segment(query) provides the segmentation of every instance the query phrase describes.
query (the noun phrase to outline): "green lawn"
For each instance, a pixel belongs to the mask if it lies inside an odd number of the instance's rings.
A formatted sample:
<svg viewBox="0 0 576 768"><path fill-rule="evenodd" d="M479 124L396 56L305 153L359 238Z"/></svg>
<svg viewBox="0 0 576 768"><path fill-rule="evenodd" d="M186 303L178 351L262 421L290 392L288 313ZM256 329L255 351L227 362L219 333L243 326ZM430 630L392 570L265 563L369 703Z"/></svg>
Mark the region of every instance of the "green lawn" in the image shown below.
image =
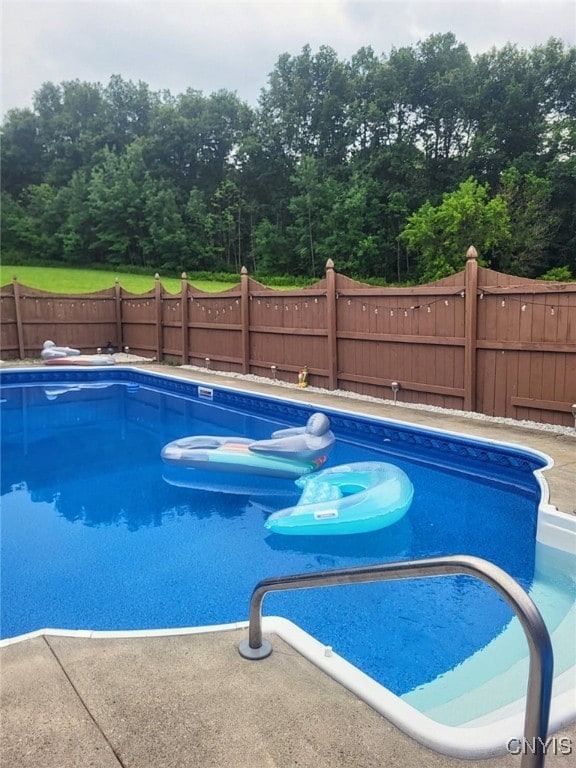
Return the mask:
<svg viewBox="0 0 576 768"><path fill-rule="evenodd" d="M112 287L117 277L122 288L132 293L138 294L145 293L153 289L155 281L153 275L148 276L110 271L50 267L0 265L0 285L7 285L16 276L19 284L57 294L77 294L94 292ZM197 289L207 292L217 292L226 290L237 284L204 280L190 281ZM179 293L181 289L181 280L174 278L161 278L161 282L165 290L172 293Z"/></svg>

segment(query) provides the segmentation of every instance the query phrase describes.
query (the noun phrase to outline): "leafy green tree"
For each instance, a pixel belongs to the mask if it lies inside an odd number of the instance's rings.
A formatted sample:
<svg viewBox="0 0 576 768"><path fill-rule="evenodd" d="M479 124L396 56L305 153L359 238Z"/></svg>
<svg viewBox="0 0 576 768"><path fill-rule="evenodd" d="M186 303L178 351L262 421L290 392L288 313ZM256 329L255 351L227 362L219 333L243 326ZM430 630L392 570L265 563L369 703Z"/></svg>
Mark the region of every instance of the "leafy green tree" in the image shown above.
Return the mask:
<svg viewBox="0 0 576 768"><path fill-rule="evenodd" d="M173 191L165 185L159 188L150 180L146 187L148 193L144 205L143 215L147 231L142 243L142 248L144 263L152 265L159 264L162 270L181 272L186 269L190 252L184 224Z"/></svg>
<svg viewBox="0 0 576 768"><path fill-rule="evenodd" d="M1 205L2 215L0 219L1 227L1 231L2 253L3 257L8 263L18 261L26 249L26 230L29 225L26 221L27 216L23 205L6 192L2 191L1 196Z"/></svg>
<svg viewBox="0 0 576 768"><path fill-rule="evenodd" d="M348 69L343 63L338 61L335 51L327 46L321 46L318 53L313 56L310 46L306 44L298 57L293 57L286 53L281 55L269 79L269 87L263 90L260 100L260 112L268 133L273 137L271 142L290 162L295 163L305 155L323 159L334 167L345 159L350 142L348 119L348 105L351 95L351 82Z"/></svg>
<svg viewBox="0 0 576 768"><path fill-rule="evenodd" d="M268 219L264 218L254 227L253 236L253 259L256 273L263 275L273 275L296 274L297 270L294 264L292 244L286 234L281 231L279 227Z"/></svg>
<svg viewBox="0 0 576 768"><path fill-rule="evenodd" d="M417 65L414 74L414 143L422 148L426 164L427 196L435 202L444 191L454 188L463 177L474 131L471 109L473 94L473 62L467 47L457 41L452 33L431 36L417 45L416 54Z"/></svg>
<svg viewBox="0 0 576 768"><path fill-rule="evenodd" d="M232 92L220 91L205 98L200 91L189 89L177 98L170 97L156 109L145 151L147 165L154 176L170 181L181 203L186 201L192 189L199 187L207 198L212 196L234 166L234 157L242 138L251 125L252 113L249 107L242 102Z"/></svg>
<svg viewBox="0 0 576 768"><path fill-rule="evenodd" d="M105 140L102 134L104 118L104 105L100 86L75 80L64 82L58 86L51 83L44 83L34 96L34 107L38 116L39 138L42 143L46 168L46 180L58 188L69 182L73 173L83 167L91 168L95 161L94 155L103 148Z"/></svg>
<svg viewBox="0 0 576 768"><path fill-rule="evenodd" d="M441 205L435 206L428 202L410 216L399 238L419 261L422 282L430 282L455 273L463 269L469 245L475 245L481 257L478 262L483 266L496 253L507 246L510 240L510 222L506 202L500 195L490 199L487 185L481 185L471 178L461 184L455 192L444 194Z"/></svg>
<svg viewBox="0 0 576 768"><path fill-rule="evenodd" d="M548 245L558 226L558 216L550 210L551 182L532 173L522 175L513 165L502 174L500 194L507 204L510 221L511 237L508 246L501 254L496 266L502 271L526 277L536 277L547 262L546 256Z"/></svg>
<svg viewBox="0 0 576 768"><path fill-rule="evenodd" d="M88 200L90 175L87 170L81 169L73 174L70 183L59 191L59 196L67 213L66 217L59 231L59 238L62 245L62 254L63 260L71 264L80 265L95 261L104 261L105 254L96 257L90 254L90 249L93 242L93 225Z"/></svg>
<svg viewBox="0 0 576 768"><path fill-rule="evenodd" d="M321 162L312 156L305 156L301 160L292 179L297 191L290 200L289 209L293 216L293 222L287 229L289 235L294 241L300 274L319 277L327 256L326 239L334 227L334 209L341 185L333 176L323 173Z"/></svg>
<svg viewBox="0 0 576 768"><path fill-rule="evenodd" d="M195 187L190 194L183 213L183 219L187 242L187 263L185 269L189 271L213 270L214 264L210 248L210 240L209 236L211 223L203 193Z"/></svg>
<svg viewBox="0 0 576 768"><path fill-rule="evenodd" d="M404 191L397 191L389 195L383 208L383 235L380 254L389 255L385 261L381 256L383 263L380 270L380 275L374 271L373 275L384 276L391 282L396 281L400 283L411 274L411 265L407 251L402 249L399 237L409 215L408 197Z"/></svg>
<svg viewBox="0 0 576 768"><path fill-rule="evenodd" d="M245 218L246 206L240 189L232 179L226 179L217 189L213 195L211 209L211 226L213 251L220 260L220 267L229 272L239 272L247 255L244 233L247 219Z"/></svg>
<svg viewBox="0 0 576 768"><path fill-rule="evenodd" d="M201 117L203 98L199 92L188 90L185 94L177 99L171 97L160 105L153 118L152 130L145 145L145 152L148 166L154 177L168 181L186 197L199 182L200 174L200 161L199 157L201 136Z"/></svg>
<svg viewBox="0 0 576 768"><path fill-rule="evenodd" d="M414 74L415 93L414 102L417 132L427 158L438 161L465 157L469 149L472 127L470 107L473 67L472 59L466 46L458 42L452 33L431 36L417 45L416 56L417 64Z"/></svg>
<svg viewBox="0 0 576 768"><path fill-rule="evenodd" d="M473 142L473 161L470 166L471 171L495 185L501 172L510 165L514 165L523 173L531 172L541 173L549 135L558 121L570 114L574 117L573 105L576 74L574 63L575 49L565 52L562 43L552 40L545 46L526 51L510 44L490 51L477 57L475 69L475 101L471 113L477 127Z"/></svg>
<svg viewBox="0 0 576 768"><path fill-rule="evenodd" d="M16 197L20 194L26 186L43 183L46 167L43 145L39 135L38 117L28 109L9 111L3 129L2 141L0 145L2 176L2 189Z"/></svg>
<svg viewBox="0 0 576 768"><path fill-rule="evenodd" d="M241 186L243 196L246 201L251 223L250 230L252 238L248 246L254 259L259 260L257 249L253 248L254 231L260 221L268 221L273 223L275 229L283 238L286 234L286 228L290 222L289 202L294 192L292 163L287 159L279 147L274 144L276 137L267 133L265 123L257 114L253 122L234 153L234 163L229 172L234 181Z"/></svg>
<svg viewBox="0 0 576 768"><path fill-rule="evenodd" d="M2 199L7 209L3 207L2 225L3 233L3 246L14 252L25 253L29 260L58 260L62 254L56 236L65 215L58 205L57 192L50 184L43 183L38 185L30 185L22 192L22 201L18 203L5 194Z"/></svg>
<svg viewBox="0 0 576 768"><path fill-rule="evenodd" d="M576 216L574 202L576 198L576 119L567 116L554 124L550 136L553 147L550 152L550 159L546 166L544 177L550 182L550 214L558 216L558 226L554 234L547 243L546 256L550 265L556 267L566 266L576 275Z"/></svg>
<svg viewBox="0 0 576 768"><path fill-rule="evenodd" d="M126 154L119 156L108 150L102 165L93 170L89 184L88 203L89 214L92 225L92 239L90 250L97 261L108 261L115 264L145 265L145 240L147 235L146 204L152 193L152 182L144 163L141 143L135 141L128 148Z"/></svg>
<svg viewBox="0 0 576 768"><path fill-rule="evenodd" d="M348 182L330 186L332 194L326 201L327 205L324 213L323 240L318 243L317 254L324 264L329 257L333 259L340 269L351 275L381 275L383 270L381 245L382 223L382 207L378 193L378 184L370 178L360 173L354 173Z"/></svg>
<svg viewBox="0 0 576 768"><path fill-rule="evenodd" d="M106 146L115 152L121 153L135 140L149 135L154 117L162 99L158 93L151 92L148 85L141 81L136 84L115 74L111 76L108 84L102 92L103 106L101 113L101 130L102 146Z"/></svg>
<svg viewBox="0 0 576 768"><path fill-rule="evenodd" d="M352 152L359 154L362 158L368 158L372 152L381 147L385 143L386 127L389 123L392 101L385 87L383 75L384 64L382 60L377 57L371 47L364 47L352 56L350 64L351 96L349 112L349 121L352 140L351 145Z"/></svg>
<svg viewBox="0 0 576 768"><path fill-rule="evenodd" d="M415 105L417 100L416 83L416 73L418 66L415 50L407 46L397 49L393 48L387 61L387 66L384 73L384 91L388 93L388 99L392 100L392 105L389 123L387 144L406 143L412 144L415 140Z"/></svg>
<svg viewBox="0 0 576 768"><path fill-rule="evenodd" d="M546 281L559 282L573 282L575 279L574 275L571 273L568 267L557 267L549 270L538 278Z"/></svg>

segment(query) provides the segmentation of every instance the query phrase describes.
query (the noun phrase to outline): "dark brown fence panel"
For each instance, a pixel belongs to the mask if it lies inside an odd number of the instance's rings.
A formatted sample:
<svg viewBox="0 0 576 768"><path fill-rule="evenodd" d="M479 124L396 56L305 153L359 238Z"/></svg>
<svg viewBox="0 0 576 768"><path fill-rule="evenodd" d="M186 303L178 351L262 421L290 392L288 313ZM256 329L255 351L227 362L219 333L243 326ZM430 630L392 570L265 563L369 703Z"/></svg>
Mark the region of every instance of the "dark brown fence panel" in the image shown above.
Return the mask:
<svg viewBox="0 0 576 768"><path fill-rule="evenodd" d="M317 386L325 387L327 382L328 366L326 339L326 300L325 281L321 281L301 291L284 291L265 288L253 282L250 286L249 311L250 333L249 362L252 373L297 383L298 371L305 366L309 369L309 381Z"/></svg>
<svg viewBox="0 0 576 768"><path fill-rule="evenodd" d="M576 379L576 354L497 350L481 350L479 354L478 377L479 411L488 415L563 425L570 425L575 422L570 414L571 405L575 400L574 383Z"/></svg>
<svg viewBox="0 0 576 768"><path fill-rule="evenodd" d="M122 348L128 348L131 354L149 357L156 357L156 349L155 334L156 330L155 309L156 300L154 290L144 294L132 294L122 289L121 297L122 301L122 337L121 344Z"/></svg>
<svg viewBox="0 0 576 768"><path fill-rule="evenodd" d="M46 338L90 352L111 342L114 346L150 358L245 374L250 373L297 384L298 372L307 365L310 385L402 401L573 426L571 407L576 401L576 285L528 280L478 268L475 249L470 248L465 271L432 284L408 288L375 288L335 273L331 260L326 264L326 278L305 289L284 291L267 288L250 278L243 268L240 285L219 294L205 293L189 286L184 273L179 294L166 293L157 274L153 291L142 295L129 294L116 284L111 290L79 296L54 296L13 283L1 288L1 353L4 358L37 356ZM400 385L395 394L391 383Z"/></svg>
<svg viewBox="0 0 576 768"><path fill-rule="evenodd" d="M551 283L517 278L481 268L479 272L479 290L477 332L479 396L476 409L489 415L561 424L573 424L570 409L576 398L576 285Z"/></svg>
<svg viewBox="0 0 576 768"><path fill-rule="evenodd" d="M396 399L406 402L424 403L446 407L461 408L464 396L463 367L465 340L463 334L465 305L462 276L430 286L402 289L381 289L355 284L351 281L341 282L338 275L337 290L338 383L341 389L389 399L393 397L392 382L400 384Z"/></svg>
<svg viewBox="0 0 576 768"><path fill-rule="evenodd" d="M24 356L23 350L20 350L17 317L17 302L14 293L17 284L13 283L3 286L0 290L0 345L2 357L6 359L16 359Z"/></svg>
<svg viewBox="0 0 576 768"><path fill-rule="evenodd" d="M19 286L15 311L16 326L18 337L19 357L38 357L45 341L50 339L58 345L79 348L82 352L94 353L98 347L105 347L109 340L114 342L116 335L116 307L113 288L90 294L56 296L36 289Z"/></svg>
<svg viewBox="0 0 576 768"><path fill-rule="evenodd" d="M160 359L169 362L181 362L182 358L182 334L183 300L181 294L173 294L166 291L162 290L160 302L160 322L162 331L161 338L161 350Z"/></svg>
<svg viewBox="0 0 576 768"><path fill-rule="evenodd" d="M188 364L211 368L211 369L235 372L242 372L242 327L241 294L237 287L228 291L214 294L209 294L196 291L191 292L188 303Z"/></svg>
<svg viewBox="0 0 576 768"><path fill-rule="evenodd" d="M208 368L214 370L237 372L242 372L241 341L241 333L239 329L222 326L218 328L197 326L193 330L193 350L190 354L190 364Z"/></svg>
<svg viewBox="0 0 576 768"><path fill-rule="evenodd" d="M251 332L250 355L252 373L256 375L271 376L281 380L298 383L298 372L306 366L309 372L309 381L318 387L326 387L327 377L326 333L315 330L308 331L294 328L280 329L273 331L269 328L263 331L257 330Z"/></svg>

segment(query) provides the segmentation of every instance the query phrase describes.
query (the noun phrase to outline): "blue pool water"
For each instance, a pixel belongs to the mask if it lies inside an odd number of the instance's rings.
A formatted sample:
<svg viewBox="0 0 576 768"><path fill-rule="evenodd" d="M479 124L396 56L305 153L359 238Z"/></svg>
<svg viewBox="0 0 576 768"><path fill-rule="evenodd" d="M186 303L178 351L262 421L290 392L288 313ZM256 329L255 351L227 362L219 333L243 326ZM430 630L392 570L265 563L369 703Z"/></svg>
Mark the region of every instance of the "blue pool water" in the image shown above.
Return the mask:
<svg viewBox="0 0 576 768"><path fill-rule="evenodd" d="M247 620L250 594L257 581L268 576L459 552L476 555L498 564L529 590L534 576L535 527L540 490L532 472L545 462L531 453L475 443L346 414L329 413L337 440L329 465L366 460L392 461L409 474L415 489L414 503L404 519L378 533L339 537L284 537L266 532L263 524L270 512L296 502L299 492L291 482L256 482L251 490L221 485L218 489L177 487L165 481L159 452L166 442L188 434L213 434L266 437L276 428L303 424L311 411L308 407L224 390L205 391L196 386L130 371L2 373L2 439L1 636L5 638L46 627L121 630L207 625ZM266 597L264 613L288 617L397 694L403 694L457 666L502 631L512 614L499 595L482 583L463 576L278 593Z"/></svg>

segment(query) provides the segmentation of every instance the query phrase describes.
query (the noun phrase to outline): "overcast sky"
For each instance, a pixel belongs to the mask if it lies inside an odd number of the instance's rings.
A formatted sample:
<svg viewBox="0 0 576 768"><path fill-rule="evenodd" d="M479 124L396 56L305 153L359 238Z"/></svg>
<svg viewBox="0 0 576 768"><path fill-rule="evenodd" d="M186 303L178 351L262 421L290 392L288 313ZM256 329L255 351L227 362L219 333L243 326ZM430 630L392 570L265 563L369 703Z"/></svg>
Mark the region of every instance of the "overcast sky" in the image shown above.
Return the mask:
<svg viewBox="0 0 576 768"><path fill-rule="evenodd" d="M296 57L307 43L315 54L321 45L331 46L341 59L349 59L360 47L371 46L377 54L388 53L394 47L414 45L434 33L453 32L473 55L511 42L526 50L557 36L570 45L576 44L575 0L367 0L169 0L2 0L2 117L11 108L31 107L34 92L46 81L56 83L76 79L106 85L114 73L127 80L146 82L153 91L168 89L174 96L190 88L209 94L220 89L235 91L240 98L254 105L280 55L286 52Z"/></svg>

